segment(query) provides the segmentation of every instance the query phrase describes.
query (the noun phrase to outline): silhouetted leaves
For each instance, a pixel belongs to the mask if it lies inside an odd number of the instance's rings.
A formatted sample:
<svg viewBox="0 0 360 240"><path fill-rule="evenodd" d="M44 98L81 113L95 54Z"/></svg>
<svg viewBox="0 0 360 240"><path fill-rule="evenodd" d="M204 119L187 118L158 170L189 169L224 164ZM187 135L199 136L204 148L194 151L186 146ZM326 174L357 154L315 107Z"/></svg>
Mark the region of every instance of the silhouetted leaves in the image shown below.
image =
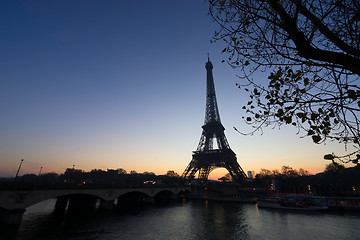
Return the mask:
<svg viewBox="0 0 360 240"><path fill-rule="evenodd" d="M284 124L295 126L300 134L311 137L313 142L319 144L329 140L347 144L355 144L359 150L360 124L359 116L360 110L360 89L359 85L360 63L360 26L357 21L352 21L353 16L358 13L358 6L351 0L338 1L334 0L324 1L316 0L308 2L301 1L239 0L226 1L216 0L209 0L211 16L220 24L220 30L214 35L214 40L224 40L227 45L223 52L228 55L228 63L232 66L241 70L239 74L241 81L236 85L250 95L248 103L243 109L249 117L243 118L257 131L266 126L280 126ZM338 156L334 160L356 163L354 155L349 158ZM252 74L261 71L269 72L267 81Z"/></svg>

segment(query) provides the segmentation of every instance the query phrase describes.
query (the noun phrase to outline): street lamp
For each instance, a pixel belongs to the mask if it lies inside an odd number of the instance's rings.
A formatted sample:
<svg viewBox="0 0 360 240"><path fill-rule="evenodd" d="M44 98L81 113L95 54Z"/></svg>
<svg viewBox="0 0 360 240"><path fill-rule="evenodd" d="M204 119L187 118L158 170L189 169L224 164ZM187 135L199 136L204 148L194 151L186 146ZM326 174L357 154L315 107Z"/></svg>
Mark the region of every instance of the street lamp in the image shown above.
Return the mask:
<svg viewBox="0 0 360 240"><path fill-rule="evenodd" d="M15 183L19 173L21 167L24 160L22 159L21 158L20 164L15 177L14 182Z"/></svg>

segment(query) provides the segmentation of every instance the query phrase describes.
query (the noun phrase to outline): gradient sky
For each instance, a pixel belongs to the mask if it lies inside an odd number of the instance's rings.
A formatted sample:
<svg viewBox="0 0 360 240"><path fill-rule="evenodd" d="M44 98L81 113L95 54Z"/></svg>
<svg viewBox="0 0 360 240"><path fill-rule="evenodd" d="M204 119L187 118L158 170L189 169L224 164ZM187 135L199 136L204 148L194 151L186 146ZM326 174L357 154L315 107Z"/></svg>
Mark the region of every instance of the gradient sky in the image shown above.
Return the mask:
<svg viewBox="0 0 360 240"><path fill-rule="evenodd" d="M139 172L150 171L160 175L171 169L181 174L191 160L192 152L196 148L201 135L205 112L205 93L206 75L205 64L208 52L214 67L213 72L219 109L226 136L241 165L245 171L253 170L257 173L261 168L279 169L284 165L306 169L313 173L322 171L327 163L323 158L323 154L344 152L344 147L338 144L316 145L308 138L300 138L295 128L266 129L262 135L243 136L234 131L233 126L244 132L251 130L241 118L244 113L240 107L247 102L245 94L236 88L236 70L221 61L225 56L220 54L224 46L220 43L210 44L211 37L218 27L207 14L207 4L202 1L186 0L125 1L109 0L1 0L0 8L0 176L14 176L21 159L25 159L20 174L37 173L43 166L43 173L54 171L60 173L73 166L88 171L92 169L111 169L122 168ZM209 177L216 178L225 174L227 170L221 169L213 172Z"/></svg>

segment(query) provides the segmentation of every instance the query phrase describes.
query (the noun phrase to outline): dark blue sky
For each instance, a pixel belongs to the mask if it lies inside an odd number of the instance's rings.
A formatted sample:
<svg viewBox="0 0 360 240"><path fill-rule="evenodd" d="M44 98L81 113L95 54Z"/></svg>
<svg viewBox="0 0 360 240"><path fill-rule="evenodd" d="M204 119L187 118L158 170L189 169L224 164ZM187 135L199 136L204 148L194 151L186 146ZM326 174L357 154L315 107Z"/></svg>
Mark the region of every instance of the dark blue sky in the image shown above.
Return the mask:
<svg viewBox="0 0 360 240"><path fill-rule="evenodd" d="M233 131L232 126L243 127L240 108L246 100L235 86L237 72L221 61L225 56L221 55L222 43L210 44L211 37L218 27L207 14L207 4L202 1L187 0L181 1L157 0L153 1L69 0L38 1L1 0L0 5L0 117L0 175L11 176L15 173L20 159L24 158L23 173L37 173L41 165L45 171L62 172L73 165L86 171L95 168L123 168L129 171L133 169L139 172L152 171L161 175L171 168L181 174L191 159L192 150L196 149L200 137L205 111L205 85L206 75L205 66L208 51L214 67L214 76L221 118L231 145L245 171L266 168L279 168L283 165L307 168L322 169L325 163L321 160L324 150L312 145L311 141L299 140L293 131L286 131L270 130L262 136L246 138ZM310 148L309 152L295 158L293 154L299 145L298 141Z"/></svg>

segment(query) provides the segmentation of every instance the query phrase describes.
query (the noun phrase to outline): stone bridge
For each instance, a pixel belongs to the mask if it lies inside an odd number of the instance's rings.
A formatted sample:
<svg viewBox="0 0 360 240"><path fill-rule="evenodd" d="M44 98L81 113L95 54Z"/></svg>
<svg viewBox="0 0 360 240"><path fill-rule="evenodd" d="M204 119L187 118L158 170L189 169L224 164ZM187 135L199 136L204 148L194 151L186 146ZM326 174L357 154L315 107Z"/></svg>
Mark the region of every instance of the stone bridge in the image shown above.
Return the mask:
<svg viewBox="0 0 360 240"><path fill-rule="evenodd" d="M120 200L139 202L154 202L158 199L168 198L173 197L185 192L190 192L190 187L162 187L152 186L150 187L118 188L114 187L98 188L82 188L36 189L18 189L0 190L0 223L11 224L17 224L21 222L22 215L28 207L43 201L56 198L57 202L55 208L64 208L72 206L72 208L76 208L94 206L96 202L100 202L100 208L112 209L117 203Z"/></svg>

